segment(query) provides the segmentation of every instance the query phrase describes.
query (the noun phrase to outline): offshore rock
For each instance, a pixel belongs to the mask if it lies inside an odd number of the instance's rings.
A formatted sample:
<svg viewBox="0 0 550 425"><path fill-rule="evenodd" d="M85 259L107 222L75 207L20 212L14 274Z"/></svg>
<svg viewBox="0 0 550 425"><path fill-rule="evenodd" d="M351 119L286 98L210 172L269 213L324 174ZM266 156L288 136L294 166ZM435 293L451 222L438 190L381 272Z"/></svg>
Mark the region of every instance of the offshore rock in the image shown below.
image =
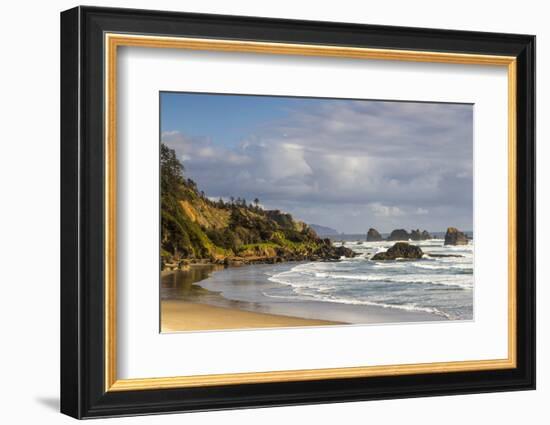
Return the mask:
<svg viewBox="0 0 550 425"><path fill-rule="evenodd" d="M408 241L410 237L409 233L404 229L395 229L397 230L393 230L388 238L388 241Z"/></svg>
<svg viewBox="0 0 550 425"><path fill-rule="evenodd" d="M410 239L414 241L418 241L432 239L432 236L425 230L422 231L422 232L418 229L414 230L412 230L410 235Z"/></svg>
<svg viewBox="0 0 550 425"><path fill-rule="evenodd" d="M445 235L445 240L444 244L447 245L467 245L468 243L468 239L466 235L455 227L449 227Z"/></svg>
<svg viewBox="0 0 550 425"><path fill-rule="evenodd" d="M390 248L385 252L378 253L373 256L371 260L394 260L398 258L409 259L420 259L423 255L423 251L417 246L404 242L397 242Z"/></svg>
<svg viewBox="0 0 550 425"><path fill-rule="evenodd" d="M379 232L375 229L374 228L370 228L368 231L367 236L367 241L371 242L375 242L382 241L383 239Z"/></svg>

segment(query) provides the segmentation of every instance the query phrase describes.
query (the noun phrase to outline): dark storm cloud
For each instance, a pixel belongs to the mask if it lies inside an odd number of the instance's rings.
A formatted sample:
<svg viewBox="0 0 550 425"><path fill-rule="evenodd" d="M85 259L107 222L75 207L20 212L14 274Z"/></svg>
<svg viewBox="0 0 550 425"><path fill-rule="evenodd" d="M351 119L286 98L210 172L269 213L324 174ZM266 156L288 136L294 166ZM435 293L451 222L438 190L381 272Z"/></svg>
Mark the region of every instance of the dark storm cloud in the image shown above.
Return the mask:
<svg viewBox="0 0 550 425"><path fill-rule="evenodd" d="M176 131L163 133L162 141L175 149L187 172L210 197L244 197L250 200L258 196L265 207L285 209L306 222L331 226L345 232L362 232L371 225L385 232L393 227L420 227L436 231L451 225L472 229L472 148L472 106L468 105L332 100L313 107L289 111L289 118L262 125L254 134L248 134L237 147L229 148L207 138L192 138Z"/></svg>

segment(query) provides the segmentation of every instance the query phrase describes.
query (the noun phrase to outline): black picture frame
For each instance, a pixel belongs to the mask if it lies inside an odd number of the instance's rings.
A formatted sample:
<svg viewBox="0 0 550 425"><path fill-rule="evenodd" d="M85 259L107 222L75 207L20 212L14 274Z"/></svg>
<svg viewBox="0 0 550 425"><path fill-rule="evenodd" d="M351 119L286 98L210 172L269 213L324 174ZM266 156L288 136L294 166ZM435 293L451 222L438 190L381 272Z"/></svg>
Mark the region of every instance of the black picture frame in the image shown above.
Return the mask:
<svg viewBox="0 0 550 425"><path fill-rule="evenodd" d="M61 13L61 386L61 413L80 418L306 404L535 389L535 37L531 35L474 32L229 16L109 8L77 7ZM111 392L105 392L104 291L104 193L105 183L104 144L104 36L106 32L130 33L305 44L513 56L517 59L517 367L512 369L288 382Z"/></svg>

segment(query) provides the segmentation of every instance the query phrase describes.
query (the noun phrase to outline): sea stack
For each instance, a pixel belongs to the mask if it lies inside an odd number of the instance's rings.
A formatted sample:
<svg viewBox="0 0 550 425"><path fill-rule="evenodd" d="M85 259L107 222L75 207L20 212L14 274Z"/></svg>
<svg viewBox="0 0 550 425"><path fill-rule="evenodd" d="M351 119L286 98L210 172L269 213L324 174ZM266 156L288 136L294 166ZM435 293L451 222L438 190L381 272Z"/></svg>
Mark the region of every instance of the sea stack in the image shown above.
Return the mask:
<svg viewBox="0 0 550 425"><path fill-rule="evenodd" d="M446 232L445 236L445 240L444 244L447 245L467 245L468 243L468 239L466 235L455 227L449 227Z"/></svg>
<svg viewBox="0 0 550 425"><path fill-rule="evenodd" d="M418 241L432 239L432 236L425 230L422 231L422 232L418 229L414 230L412 230L410 235L410 239L414 241Z"/></svg>
<svg viewBox="0 0 550 425"><path fill-rule="evenodd" d="M383 239L379 232L375 229L374 228L370 228L368 231L367 236L367 241L371 242L375 242L382 241Z"/></svg>
<svg viewBox="0 0 550 425"><path fill-rule="evenodd" d="M417 246L404 242L397 242L390 248L386 252L382 252L375 254L372 258L372 260L394 260L398 258L411 259L420 259L423 255L423 251Z"/></svg>
<svg viewBox="0 0 550 425"><path fill-rule="evenodd" d="M395 229L397 230L393 230L388 238L388 241L408 241L410 237L409 233L404 229Z"/></svg>

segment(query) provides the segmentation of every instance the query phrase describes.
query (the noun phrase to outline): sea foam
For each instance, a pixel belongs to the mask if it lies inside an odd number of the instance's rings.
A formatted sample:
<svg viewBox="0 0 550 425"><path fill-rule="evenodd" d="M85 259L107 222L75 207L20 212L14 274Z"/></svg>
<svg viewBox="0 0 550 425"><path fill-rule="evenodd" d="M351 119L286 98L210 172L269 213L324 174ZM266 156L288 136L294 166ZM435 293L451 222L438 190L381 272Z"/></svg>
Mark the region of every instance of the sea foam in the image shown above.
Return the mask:
<svg viewBox="0 0 550 425"><path fill-rule="evenodd" d="M372 306L430 313L453 319L469 318L472 314L474 277L473 272L473 244L456 247L443 245L443 240L435 239L418 243L427 252L458 255L460 257L428 257L412 261L373 261L369 259L374 253L385 251L392 244L388 242L361 243L347 242L343 244L361 254L356 258L335 262L315 262L298 264L287 270L272 274L268 280L279 285L273 290L264 292L266 296L289 299L311 300L335 303Z"/></svg>

